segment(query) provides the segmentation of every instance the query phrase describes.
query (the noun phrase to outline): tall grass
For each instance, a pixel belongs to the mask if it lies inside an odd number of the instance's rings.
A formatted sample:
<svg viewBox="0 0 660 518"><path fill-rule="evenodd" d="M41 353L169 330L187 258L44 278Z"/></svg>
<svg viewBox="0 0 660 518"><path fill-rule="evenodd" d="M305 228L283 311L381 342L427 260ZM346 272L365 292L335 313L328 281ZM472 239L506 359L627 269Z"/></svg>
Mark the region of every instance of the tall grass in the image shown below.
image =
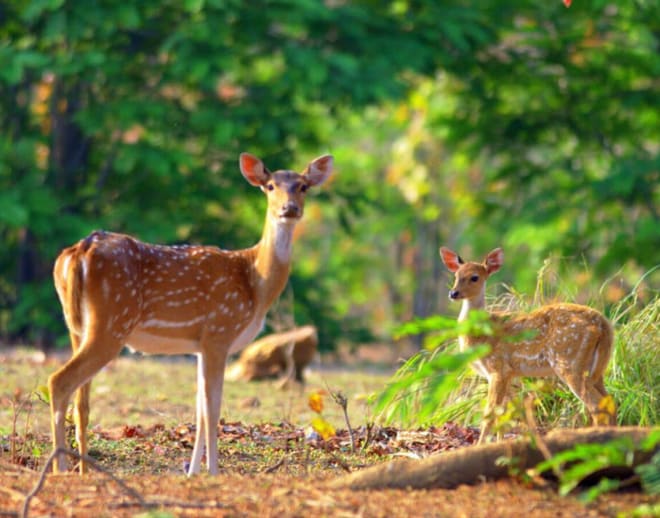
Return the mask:
<svg viewBox="0 0 660 518"><path fill-rule="evenodd" d="M416 322L408 331L433 331L433 322L442 322L442 339L438 340L432 333L427 341L427 348L416 355L400 368L386 390L377 400L376 411L383 421L403 426L423 426L451 421L474 426L481 421L487 386L485 380L477 376L465 362L460 364L457 371L449 373L444 369L434 371L434 366L449 364L442 358L455 356L457 348L455 337L460 333L456 324L452 331L446 319ZM660 295L653 291L648 303L642 304L638 298L639 282L631 292L607 312L615 328L615 342L611 360L605 379L606 387L616 402L618 424L652 426L660 424L660 318ZM524 396L532 392L535 396L535 417L541 427L570 427L588 424L582 403L558 380L521 379L510 388L511 399L503 420L510 423L522 415ZM557 273L548 260L538 274L536 291L531 300L509 288L505 294L489 301L489 309L525 311L551 301L576 299L576 293L567 292L576 286L558 281ZM450 381L443 391L434 391L436 375ZM588 304L602 311L604 305L602 297L594 297ZM558 293L557 286L565 287L563 293Z"/></svg>
<svg viewBox="0 0 660 518"><path fill-rule="evenodd" d="M619 424L626 424L651 426L660 424L660 297L656 296L650 303L637 310L637 297L631 297L618 306L612 320L619 323L616 327L616 345L613 352L606 384L617 403Z"/></svg>

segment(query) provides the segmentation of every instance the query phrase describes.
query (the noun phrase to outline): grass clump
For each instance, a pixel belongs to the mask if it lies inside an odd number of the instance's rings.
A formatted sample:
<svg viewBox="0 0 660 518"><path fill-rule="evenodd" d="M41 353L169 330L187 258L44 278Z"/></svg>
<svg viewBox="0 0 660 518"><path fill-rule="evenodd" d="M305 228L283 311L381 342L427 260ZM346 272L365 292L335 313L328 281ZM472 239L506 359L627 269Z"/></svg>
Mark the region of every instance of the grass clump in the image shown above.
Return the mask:
<svg viewBox="0 0 660 518"><path fill-rule="evenodd" d="M454 355L457 348L456 337L464 332L454 320L454 325L445 317L432 317L401 327L409 332L427 333L427 348L414 356L403 365L377 401L377 410L384 421L405 426L439 425L450 421L465 425L474 425L480 422L488 384L468 367L469 361L456 366L457 370L448 373L446 357ZM605 381L607 389L616 402L618 425L654 426L660 423L660 405L657 398L660 393L660 297L653 291L645 304L639 300L640 286L650 272L620 301L606 312L615 328L615 343ZM582 426L588 424L582 403L557 379L524 379L515 380L510 392L511 399L506 409L501 409L500 424L511 426L524 415L523 401L527 395L533 394L536 422L543 428ZM511 289L490 302L489 309L500 311L524 311L552 301L577 299L573 286L558 282L556 273L547 262L539 272L536 289L531 304L527 298ZM443 390L435 389L438 377L446 381ZM561 286L565 293L558 294L550 286ZM592 302L588 305L602 310L603 303Z"/></svg>
<svg viewBox="0 0 660 518"><path fill-rule="evenodd" d="M660 421L660 297L656 296L651 302L639 309L636 297L617 307L620 325L616 326L616 341L606 382L617 403L619 423L646 426L657 425Z"/></svg>

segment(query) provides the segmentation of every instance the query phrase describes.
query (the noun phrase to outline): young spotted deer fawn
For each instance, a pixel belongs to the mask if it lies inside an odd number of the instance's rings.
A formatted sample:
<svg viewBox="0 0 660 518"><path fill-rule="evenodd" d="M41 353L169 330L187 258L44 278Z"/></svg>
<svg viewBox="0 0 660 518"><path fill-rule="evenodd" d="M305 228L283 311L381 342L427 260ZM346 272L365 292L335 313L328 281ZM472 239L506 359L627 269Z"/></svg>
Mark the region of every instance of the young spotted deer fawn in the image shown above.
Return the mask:
<svg viewBox="0 0 660 518"><path fill-rule="evenodd" d="M85 456L87 449L86 429L88 424L90 385L95 374L119 354L124 345L145 353L197 355L196 435L188 475L198 473L205 448L208 471L212 474L218 473L217 431L227 356L248 344L261 330L268 309L286 285L289 275L294 227L303 215L304 199L308 188L322 184L332 172L333 157L326 155L313 160L302 174L286 170L270 172L258 158L244 152L240 157L240 170L249 183L260 188L267 195L268 205L261 241L249 249L229 251L210 246L161 246L143 243L127 235L96 232L61 252L54 265L54 280L72 342L73 354L70 360L49 378L53 443L55 450L65 446L65 415L70 397L76 391L74 417L80 454ZM53 471L66 471L64 454L58 456ZM86 467L82 460L79 471L85 473Z"/></svg>
<svg viewBox="0 0 660 518"><path fill-rule="evenodd" d="M478 443L482 443L492 427L494 409L503 405L512 378L520 376L541 377L555 376L562 380L585 405L594 425L602 423L615 424L615 416L599 409L599 403L608 395L604 385L603 376L611 354L613 342L613 333L611 325L603 315L595 310L581 305L561 303L543 306L530 313L490 313L494 336L460 336L459 341L460 349L464 350L473 345L484 343L490 345L491 351L487 356L475 362L474 369L488 380L488 393L484 419ZM453 251L443 246L440 251L441 258L448 269L455 274L455 282L448 296L453 300L462 300L462 308L457 320L465 321L472 310L483 310L485 306L485 288L488 277L500 269L503 262L503 251L498 248L489 253L482 263L464 261Z"/></svg>

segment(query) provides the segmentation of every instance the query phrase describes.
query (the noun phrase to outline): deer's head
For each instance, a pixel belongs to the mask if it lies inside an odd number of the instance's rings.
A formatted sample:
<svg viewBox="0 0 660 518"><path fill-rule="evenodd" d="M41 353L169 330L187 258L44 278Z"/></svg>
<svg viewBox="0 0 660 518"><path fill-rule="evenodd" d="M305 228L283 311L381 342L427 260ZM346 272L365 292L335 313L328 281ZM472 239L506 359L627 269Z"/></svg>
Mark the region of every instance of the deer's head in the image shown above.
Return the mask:
<svg viewBox="0 0 660 518"><path fill-rule="evenodd" d="M281 223L295 223L302 217L304 210L304 199L309 188L321 184L330 176L333 166L333 157L329 155L324 155L313 160L307 167L302 174L287 170L269 171L260 159L248 153L241 153L239 162L242 174L250 184L261 188L268 198L268 217L272 218Z"/></svg>
<svg viewBox="0 0 660 518"><path fill-rule="evenodd" d="M449 297L454 300L471 299L483 294L485 287L485 282L489 276L499 270L503 262L503 252L500 247L490 252L484 259L482 263L472 262L466 262L456 253L445 247L441 247L439 251L441 257L445 265L449 271L455 273L455 282L449 293Z"/></svg>

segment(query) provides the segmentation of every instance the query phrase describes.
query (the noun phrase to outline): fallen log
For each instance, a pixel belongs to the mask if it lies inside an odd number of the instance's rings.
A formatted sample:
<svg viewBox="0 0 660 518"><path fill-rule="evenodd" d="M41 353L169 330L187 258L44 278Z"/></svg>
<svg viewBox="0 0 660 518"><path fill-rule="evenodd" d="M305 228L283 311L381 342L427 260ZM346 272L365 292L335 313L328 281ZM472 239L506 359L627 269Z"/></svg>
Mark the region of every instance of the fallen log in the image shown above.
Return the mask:
<svg viewBox="0 0 660 518"><path fill-rule="evenodd" d="M307 325L286 332L270 334L252 343L244 349L239 358L226 369L225 379L234 381L239 380L250 381L276 377L289 374L299 382L303 382L303 369L310 364L317 352L318 338L315 326Z"/></svg>
<svg viewBox="0 0 660 518"><path fill-rule="evenodd" d="M438 454L421 460L397 459L359 471L332 481L330 487L336 489L350 488L355 490L362 489L407 488L415 489L454 488L462 484L474 484L484 480L506 477L511 467L495 461L502 457L515 459L515 466L522 470L529 469L544 460L544 456L528 437L488 444L478 445ZM604 443L617 439L629 437L636 446L649 435L651 428L637 427L600 427L596 428L554 430L542 438L551 455L587 443ZM655 451L648 452L636 452L633 461L633 467L648 462ZM660 449L660 444L655 450Z"/></svg>

